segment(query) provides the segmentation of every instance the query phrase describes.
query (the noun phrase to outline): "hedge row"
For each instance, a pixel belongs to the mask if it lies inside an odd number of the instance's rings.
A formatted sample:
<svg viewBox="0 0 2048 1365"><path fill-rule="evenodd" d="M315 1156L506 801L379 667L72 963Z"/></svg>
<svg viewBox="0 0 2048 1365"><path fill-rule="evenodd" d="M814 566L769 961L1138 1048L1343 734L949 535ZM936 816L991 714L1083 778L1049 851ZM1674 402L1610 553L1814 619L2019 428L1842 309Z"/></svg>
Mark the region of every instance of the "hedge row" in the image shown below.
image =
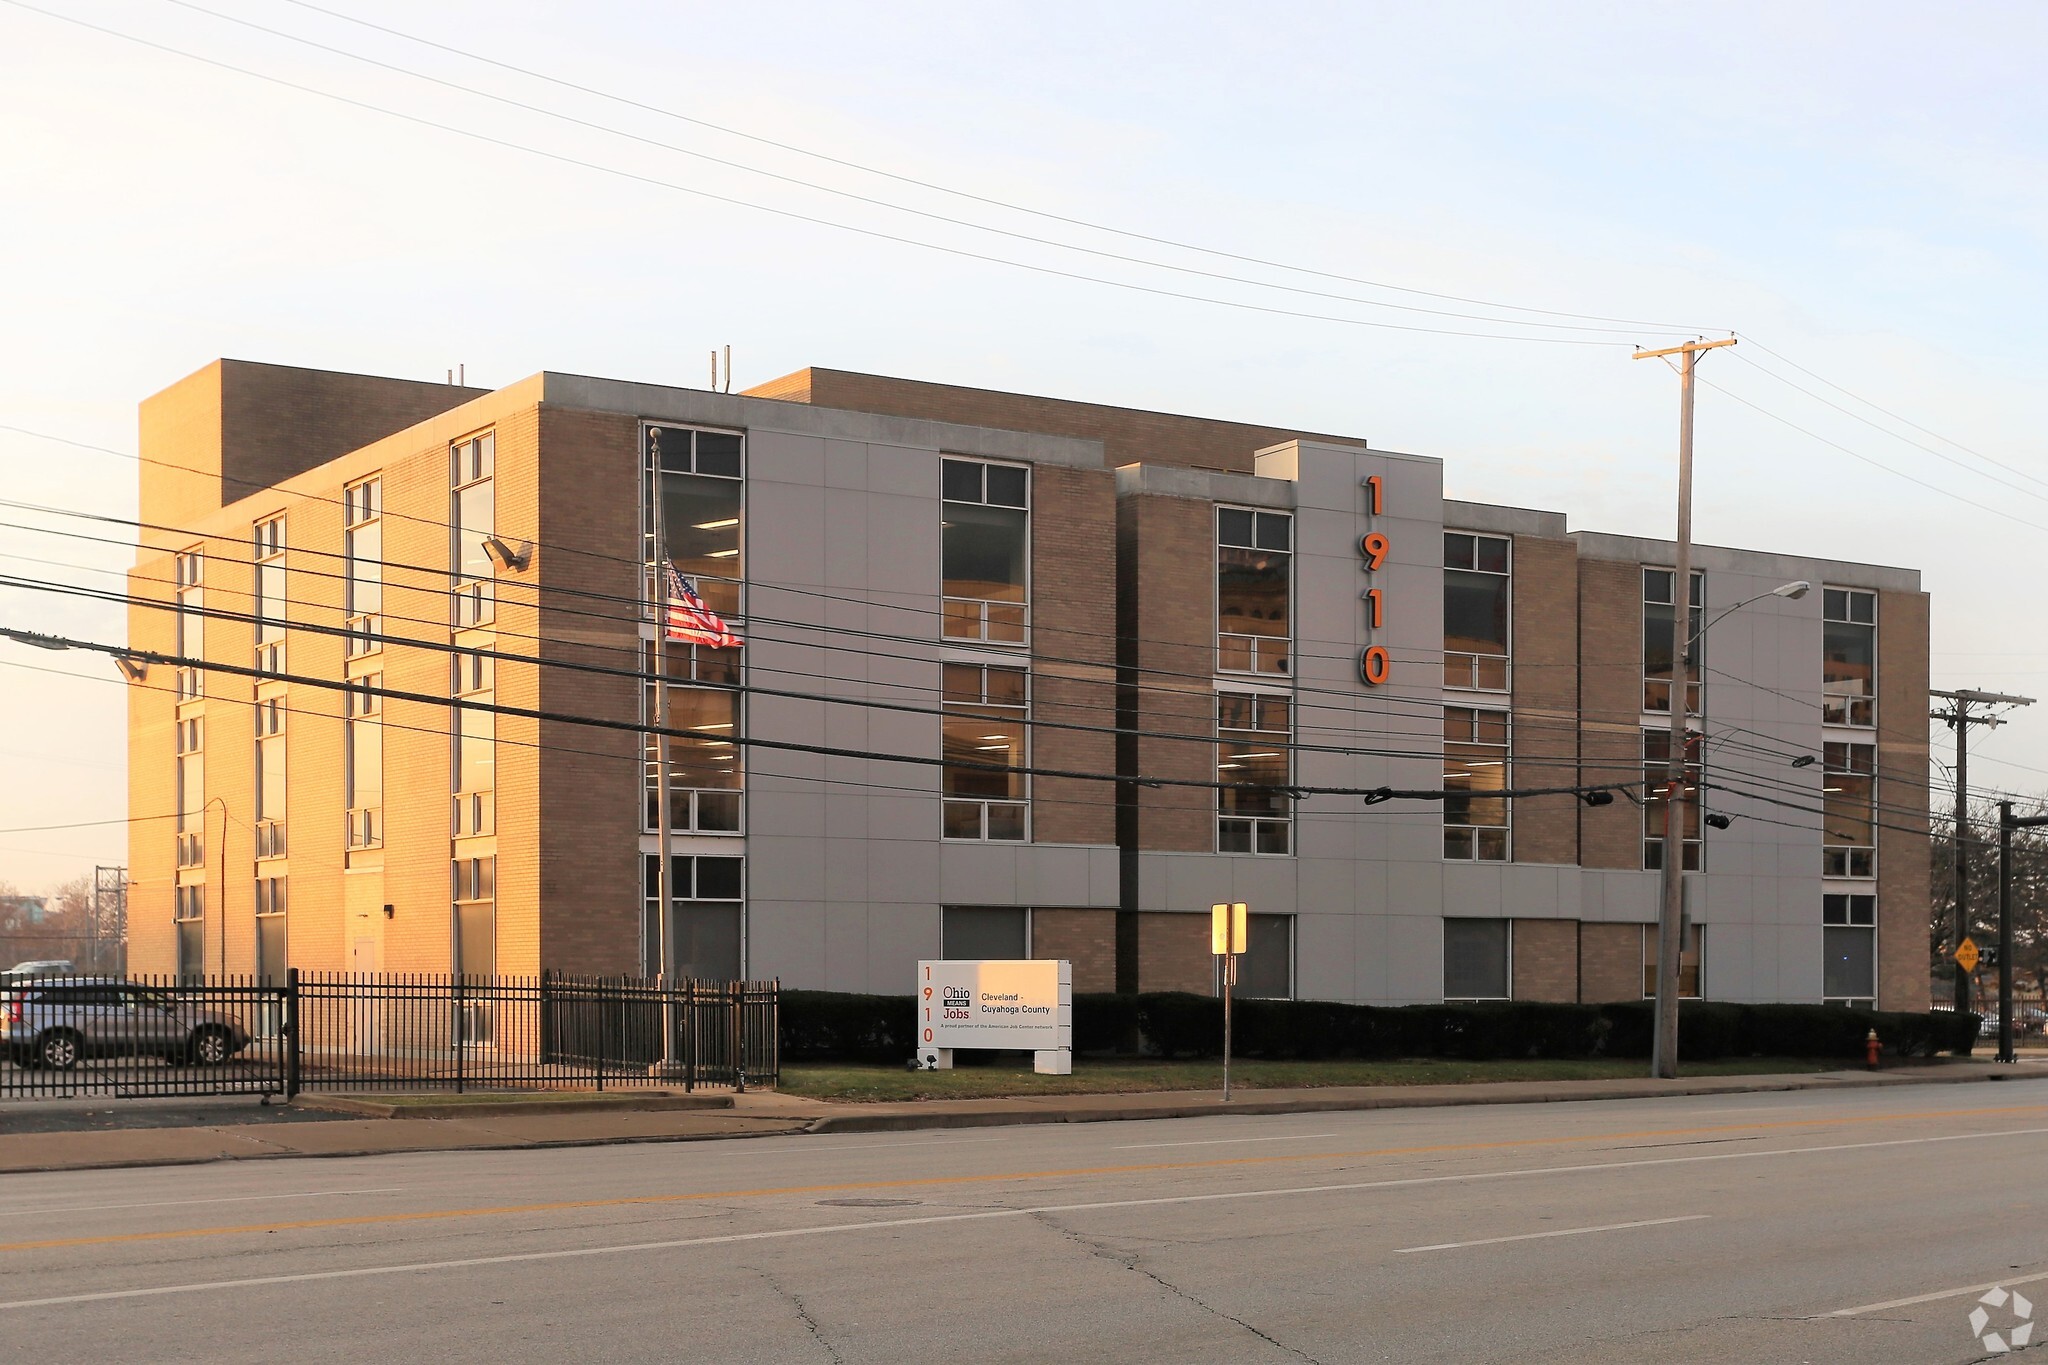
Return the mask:
<svg viewBox="0 0 2048 1365"><path fill-rule="evenodd" d="M1234 1005L1234 1050L1239 1056L1278 1059L1438 1057L1478 1060L1522 1058L1648 1057L1653 1030L1649 1002L1596 1005L1511 1002L1380 1007L1309 1001L1242 1000ZM1876 1028L1888 1058L1927 1057L1943 1051L1968 1054L1977 1037L1978 1015L1947 1012L1907 1013L1815 1005L1688 1002L1681 1009L1680 1049L1683 1060L1768 1056L1862 1059L1867 1031ZM787 990L781 998L781 1044L784 1060L901 1063L914 1054L917 1040L912 997ZM1221 1000L1184 993L1079 995L1073 1003L1076 1052L1210 1058L1221 1051Z"/></svg>

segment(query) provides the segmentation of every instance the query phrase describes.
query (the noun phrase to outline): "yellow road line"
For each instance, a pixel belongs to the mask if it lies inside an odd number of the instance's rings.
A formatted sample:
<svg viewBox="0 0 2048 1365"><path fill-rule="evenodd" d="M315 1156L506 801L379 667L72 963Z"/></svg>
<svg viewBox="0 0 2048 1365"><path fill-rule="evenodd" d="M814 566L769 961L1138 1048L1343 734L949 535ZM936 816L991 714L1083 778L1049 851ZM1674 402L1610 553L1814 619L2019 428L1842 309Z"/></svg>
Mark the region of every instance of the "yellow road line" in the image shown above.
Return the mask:
<svg viewBox="0 0 2048 1365"><path fill-rule="evenodd" d="M1472 1143L1436 1144L1311 1154L1281 1154L1178 1162L1144 1163L1037 1171L927 1177L650 1195L362 1215L332 1218L0 1243L0 1253L417 1222L724 1200L839 1193L857 1191L1267 1166L1278 1163L1351 1160L1503 1150L1735 1132L1754 1132L2048 1112L2046 1104L1724 1125L1713 1125Z"/></svg>

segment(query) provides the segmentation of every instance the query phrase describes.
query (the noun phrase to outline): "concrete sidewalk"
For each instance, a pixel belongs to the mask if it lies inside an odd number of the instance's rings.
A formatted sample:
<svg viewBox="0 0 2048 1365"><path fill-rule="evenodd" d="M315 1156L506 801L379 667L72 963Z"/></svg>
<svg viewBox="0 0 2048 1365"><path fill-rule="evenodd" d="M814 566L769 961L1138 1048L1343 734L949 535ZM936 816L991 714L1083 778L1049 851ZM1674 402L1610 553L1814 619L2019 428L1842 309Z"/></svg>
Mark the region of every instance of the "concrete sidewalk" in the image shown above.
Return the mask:
<svg viewBox="0 0 2048 1365"><path fill-rule="evenodd" d="M1356 1110L1513 1104L1974 1083L2048 1074L2041 1062L2030 1058L2015 1067L1967 1058L1885 1072L1844 1071L1795 1075L1719 1076L1668 1081L1615 1079L1237 1091L1227 1107L1214 1091L1041 1096L851 1105L760 1091L733 1097L730 1107L690 1109L532 1105L517 1113L494 1103L484 1112L447 1117L340 1118L300 1123L223 1122L201 1127L160 1127L68 1132L6 1132L7 1115L0 1110L0 1173L182 1164L279 1157L348 1156L427 1151L508 1149L721 1139L742 1137L1176 1118L1216 1114L1258 1115Z"/></svg>

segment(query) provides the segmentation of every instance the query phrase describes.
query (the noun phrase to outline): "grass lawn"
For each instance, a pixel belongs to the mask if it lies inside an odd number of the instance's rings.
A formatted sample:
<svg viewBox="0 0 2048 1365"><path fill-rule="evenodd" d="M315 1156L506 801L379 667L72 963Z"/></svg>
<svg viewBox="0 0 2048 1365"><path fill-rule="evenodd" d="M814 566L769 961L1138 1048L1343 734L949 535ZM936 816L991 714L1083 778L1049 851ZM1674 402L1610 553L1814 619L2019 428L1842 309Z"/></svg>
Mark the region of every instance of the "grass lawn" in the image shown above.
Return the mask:
<svg viewBox="0 0 2048 1365"><path fill-rule="evenodd" d="M1071 1076L1038 1075L1024 1065L960 1067L948 1072L917 1073L878 1064L785 1063L778 1088L784 1094L840 1101L895 1101L1053 1094L1114 1093L1221 1088L1221 1067L1218 1061L1077 1061ZM1648 1061L1631 1059L1463 1061L1450 1060L1346 1061L1234 1061L1232 1069L1233 1088L1270 1089L1346 1086L1447 1084L1489 1081L1636 1078L1647 1075ZM1850 1064L1838 1061L1788 1058L1753 1058L1683 1064L1681 1073L1694 1076L1805 1073L1840 1069Z"/></svg>

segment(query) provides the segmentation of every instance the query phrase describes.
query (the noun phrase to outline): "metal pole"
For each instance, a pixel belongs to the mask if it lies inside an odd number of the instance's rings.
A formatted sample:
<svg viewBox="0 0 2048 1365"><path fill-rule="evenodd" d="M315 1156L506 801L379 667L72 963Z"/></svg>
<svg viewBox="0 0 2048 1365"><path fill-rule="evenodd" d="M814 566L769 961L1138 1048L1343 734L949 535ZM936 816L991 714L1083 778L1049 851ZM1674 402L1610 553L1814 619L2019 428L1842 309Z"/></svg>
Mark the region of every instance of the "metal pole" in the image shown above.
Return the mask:
<svg viewBox="0 0 2048 1365"><path fill-rule="evenodd" d="M661 995L662 1038L658 1066L665 1075L674 1068L675 1014L670 984L672 971L670 929L673 905L670 754L667 734L669 712L666 680L666 654L669 599L667 581L670 561L666 553L660 460L655 458L650 474L656 589L654 641L654 723L656 727L658 868L656 925L657 982Z"/></svg>
<svg viewBox="0 0 2048 1365"><path fill-rule="evenodd" d="M2015 1064L2014 1039L2013 941L2011 917L2012 845L2015 825L2012 801L1999 801L1998 869L1999 1001L2000 1014L1998 1062Z"/></svg>
<svg viewBox="0 0 2048 1365"><path fill-rule="evenodd" d="M1969 814L1968 807L1967 738L1970 721L1968 699L1958 698L1954 702L1954 726L1956 734L1956 778L1953 847L1955 945L1959 946L1971 930L1968 903L1968 880ZM1954 1005L1958 1012L1968 1012L1971 1002L1970 975L1958 961L1954 966Z"/></svg>
<svg viewBox="0 0 2048 1365"><path fill-rule="evenodd" d="M1222 1099L1227 1103L1230 1099L1230 1067L1232 1051L1232 1004L1236 955L1232 952L1224 957L1223 966L1224 1034ZM1234 929L1234 920L1230 923Z"/></svg>
<svg viewBox="0 0 2048 1365"><path fill-rule="evenodd" d="M1682 351L1677 532L1674 558L1673 608L1665 830L1662 851L1662 898L1659 922L1652 1076L1676 1078L1682 914L1682 896L1686 745L1686 721L1689 709L1690 656L1692 471L1696 350Z"/></svg>

